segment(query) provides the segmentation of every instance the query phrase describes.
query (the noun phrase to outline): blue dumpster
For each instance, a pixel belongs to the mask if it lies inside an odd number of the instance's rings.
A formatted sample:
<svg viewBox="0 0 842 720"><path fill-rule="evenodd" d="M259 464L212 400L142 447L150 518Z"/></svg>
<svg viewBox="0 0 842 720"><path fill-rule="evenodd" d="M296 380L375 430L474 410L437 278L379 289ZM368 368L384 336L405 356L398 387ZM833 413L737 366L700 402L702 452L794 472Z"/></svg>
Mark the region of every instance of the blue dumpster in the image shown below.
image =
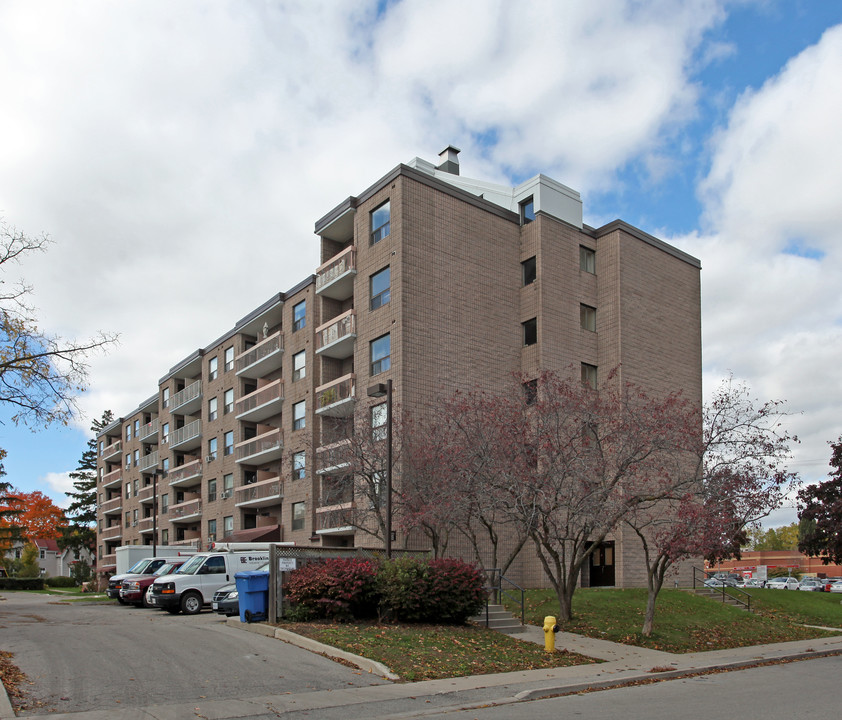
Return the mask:
<svg viewBox="0 0 842 720"><path fill-rule="evenodd" d="M267 619L268 603L269 572L264 571L243 571L235 574L235 581L238 593L240 620L247 623L261 621Z"/></svg>

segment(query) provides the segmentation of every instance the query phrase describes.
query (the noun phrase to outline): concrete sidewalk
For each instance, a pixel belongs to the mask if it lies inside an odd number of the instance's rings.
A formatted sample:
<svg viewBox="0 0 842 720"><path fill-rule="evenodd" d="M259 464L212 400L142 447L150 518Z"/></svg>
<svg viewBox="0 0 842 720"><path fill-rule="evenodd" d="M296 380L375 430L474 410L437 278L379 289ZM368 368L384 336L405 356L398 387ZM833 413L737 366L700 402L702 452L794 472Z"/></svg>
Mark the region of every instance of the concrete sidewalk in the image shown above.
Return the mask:
<svg viewBox="0 0 842 720"><path fill-rule="evenodd" d="M842 653L842 636L681 655L651 650L565 633L558 633L555 646L605 661L597 664L408 683L237 699L87 712L84 717L91 720L179 720L186 717L202 717L219 720L288 714L292 718L317 712L320 720L335 720L420 717L431 712L495 705L508 705L549 696L616 687L631 683L667 679L691 674L749 667L759 663L813 658ZM327 655L358 663L365 671L380 674L387 672L383 667L303 638L281 631L283 639ZM233 620L231 624L243 630L273 636L277 629L262 624L246 625ZM79 720L81 713L51 713L26 717L58 720ZM544 644L543 630L529 626L519 638ZM0 704L0 718L15 717L4 714Z"/></svg>

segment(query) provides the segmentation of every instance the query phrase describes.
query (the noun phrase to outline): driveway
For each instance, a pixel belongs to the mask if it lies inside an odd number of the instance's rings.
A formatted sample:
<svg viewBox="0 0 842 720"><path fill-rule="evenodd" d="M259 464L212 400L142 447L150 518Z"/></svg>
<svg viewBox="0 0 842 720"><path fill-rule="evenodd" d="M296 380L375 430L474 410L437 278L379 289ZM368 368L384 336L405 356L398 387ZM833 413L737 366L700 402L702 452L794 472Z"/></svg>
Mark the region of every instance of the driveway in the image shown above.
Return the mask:
<svg viewBox="0 0 842 720"><path fill-rule="evenodd" d="M14 661L32 682L30 693L42 706L20 715L50 712L80 712L221 699L247 698L382 684L388 681L336 663L309 652L274 639L228 627L223 617L206 611L192 617L110 603L67 603L50 596L4 591L0 605L0 649L14 653Z"/></svg>

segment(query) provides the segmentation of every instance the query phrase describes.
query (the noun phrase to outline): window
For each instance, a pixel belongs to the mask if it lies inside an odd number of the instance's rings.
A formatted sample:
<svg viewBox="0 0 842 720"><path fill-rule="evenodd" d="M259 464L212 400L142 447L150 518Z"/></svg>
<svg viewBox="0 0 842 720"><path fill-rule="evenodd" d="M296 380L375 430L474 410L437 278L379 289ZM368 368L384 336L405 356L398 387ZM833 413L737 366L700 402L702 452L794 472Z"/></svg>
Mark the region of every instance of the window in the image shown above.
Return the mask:
<svg viewBox="0 0 842 720"><path fill-rule="evenodd" d="M216 540L217 524L216 519L211 519L207 521L208 542L213 542Z"/></svg>
<svg viewBox="0 0 842 720"><path fill-rule="evenodd" d="M162 461L162 469L165 475L169 470L170 464L170 459L165 457Z"/></svg>
<svg viewBox="0 0 842 720"><path fill-rule="evenodd" d="M388 411L386 402L371 407L371 414L372 439L376 441L386 439L387 435L387 429Z"/></svg>
<svg viewBox="0 0 842 720"><path fill-rule="evenodd" d="M293 377L292 375L293 382L297 381L306 377L306 351L303 350L293 355Z"/></svg>
<svg viewBox="0 0 842 720"><path fill-rule="evenodd" d="M233 431L229 431L224 433L224 446L223 455L226 456L232 455L234 451L234 435Z"/></svg>
<svg viewBox="0 0 842 720"><path fill-rule="evenodd" d="M137 497L139 493L139 479L138 481L137 479L133 481L133 493L134 497Z"/></svg>
<svg viewBox="0 0 842 720"><path fill-rule="evenodd" d="M390 234L390 201L387 201L371 212L371 245L375 244Z"/></svg>
<svg viewBox="0 0 842 720"><path fill-rule="evenodd" d="M534 256L529 258L521 263L522 269L522 286L527 286L535 282L537 275L536 257Z"/></svg>
<svg viewBox="0 0 842 720"><path fill-rule="evenodd" d="M224 414L228 414L233 411L234 405L234 392L233 388L225 391L224 394Z"/></svg>
<svg viewBox="0 0 842 720"><path fill-rule="evenodd" d="M530 197L520 203L520 216L521 226L531 222L535 219L534 202L533 197Z"/></svg>
<svg viewBox="0 0 842 720"><path fill-rule="evenodd" d="M234 520L233 516L227 516L223 518L223 528L224 536L230 535L233 531L234 527L233 519Z"/></svg>
<svg viewBox="0 0 842 720"><path fill-rule="evenodd" d="M126 441L130 441L132 437L132 428L130 424L125 425L125 437Z"/></svg>
<svg viewBox="0 0 842 720"><path fill-rule="evenodd" d="M523 333L523 346L530 346L537 343L537 318L533 318L522 323Z"/></svg>
<svg viewBox="0 0 842 720"><path fill-rule="evenodd" d="M139 513L138 509L134 509L132 512L133 525L137 525Z"/></svg>
<svg viewBox="0 0 842 720"><path fill-rule="evenodd" d="M161 532L161 544L166 546L169 542L169 533L168 529L162 529Z"/></svg>
<svg viewBox="0 0 842 720"><path fill-rule="evenodd" d="M580 270L589 273L595 274L595 251L584 246L580 246Z"/></svg>
<svg viewBox="0 0 842 720"><path fill-rule="evenodd" d="M305 502L292 503L292 530L300 530L304 529L305 523Z"/></svg>
<svg viewBox="0 0 842 720"><path fill-rule="evenodd" d="M371 276L370 281L370 309L375 310L384 305L390 301L390 267L387 267Z"/></svg>
<svg viewBox="0 0 842 720"><path fill-rule="evenodd" d="M103 440L100 440L99 445L99 450L100 456L103 452L105 444Z"/></svg>
<svg viewBox="0 0 842 720"><path fill-rule="evenodd" d="M211 397L208 402L208 421L212 421L217 419L218 413L218 401L217 397Z"/></svg>
<svg viewBox="0 0 842 720"><path fill-rule="evenodd" d="M217 498L217 483L216 479L212 479L208 481L208 494L207 498L209 502L215 501Z"/></svg>
<svg viewBox="0 0 842 720"><path fill-rule="evenodd" d="M580 324L583 329L595 332L596 330L596 309L587 305L581 304L580 307Z"/></svg>
<svg viewBox="0 0 842 720"><path fill-rule="evenodd" d="M230 346L224 350L224 371L227 372L234 368L234 347Z"/></svg>
<svg viewBox="0 0 842 720"><path fill-rule="evenodd" d="M228 498L233 493L234 481L234 475L230 473L223 476L223 491L227 494Z"/></svg>
<svg viewBox="0 0 842 720"><path fill-rule="evenodd" d="M370 374L374 376L390 369L390 334L386 334L370 342L371 366Z"/></svg>
<svg viewBox="0 0 842 720"><path fill-rule="evenodd" d="M581 363L581 379L582 383L592 388L596 388L597 384L597 367L586 363Z"/></svg>
<svg viewBox="0 0 842 720"><path fill-rule="evenodd" d="M535 379L524 382L522 386L526 405L532 405L536 403L538 390L537 385L537 379Z"/></svg>
<svg viewBox="0 0 842 720"><path fill-rule="evenodd" d="M131 453L127 453L125 457L125 468L127 469L131 468Z"/></svg>
<svg viewBox="0 0 842 720"><path fill-rule="evenodd" d="M140 422L137 418L133 423L134 431L134 436L137 437L139 432Z"/></svg>
<svg viewBox="0 0 842 720"><path fill-rule="evenodd" d="M129 528L131 520L130 519L131 516L129 511L125 511L125 519L124 523L126 528Z"/></svg>
<svg viewBox="0 0 842 720"><path fill-rule="evenodd" d="M137 448L133 453L133 462L136 467L139 463L140 452Z"/></svg>
<svg viewBox="0 0 842 720"><path fill-rule="evenodd" d="M131 497L131 484L132 483L128 482L125 485L125 499L130 499Z"/></svg>
<svg viewBox="0 0 842 720"><path fill-rule="evenodd" d="M168 422L164 422L162 426L161 431L162 440L162 444L166 444L168 442L169 428L170 427Z"/></svg>
<svg viewBox="0 0 842 720"><path fill-rule="evenodd" d="M209 438L208 445L208 461L216 459L217 455L217 438Z"/></svg>
<svg viewBox="0 0 842 720"><path fill-rule="evenodd" d="M218 357L211 357L208 363L208 380L215 380L218 376Z"/></svg>
<svg viewBox="0 0 842 720"><path fill-rule="evenodd" d="M305 479L306 475L306 456L304 451L293 453L292 460L292 477L294 480Z"/></svg>
<svg viewBox="0 0 842 720"><path fill-rule="evenodd" d="M162 404L163 408L169 407L170 393L170 389L166 386L162 391Z"/></svg>
<svg viewBox="0 0 842 720"><path fill-rule="evenodd" d="M293 332L297 331L305 327L306 323L306 301L302 301L293 306Z"/></svg>
<svg viewBox="0 0 842 720"><path fill-rule="evenodd" d="M306 424L306 401L300 401L300 402L293 404L293 430L299 430L305 428Z"/></svg>

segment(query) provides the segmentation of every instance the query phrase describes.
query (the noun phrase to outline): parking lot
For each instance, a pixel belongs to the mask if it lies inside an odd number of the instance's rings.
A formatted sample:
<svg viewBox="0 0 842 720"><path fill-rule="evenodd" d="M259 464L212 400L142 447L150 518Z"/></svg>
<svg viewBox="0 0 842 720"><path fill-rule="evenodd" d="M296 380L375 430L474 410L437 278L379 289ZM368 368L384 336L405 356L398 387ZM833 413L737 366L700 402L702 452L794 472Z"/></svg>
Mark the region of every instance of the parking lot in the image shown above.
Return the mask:
<svg viewBox="0 0 842 720"><path fill-rule="evenodd" d="M244 698L381 684L386 681L274 639L228 627L221 616L206 611L191 617L109 603L67 603L50 596L4 591L0 609L0 648L14 653L14 661L33 683L30 693L42 706L21 715L50 712L77 712L220 699Z"/></svg>

